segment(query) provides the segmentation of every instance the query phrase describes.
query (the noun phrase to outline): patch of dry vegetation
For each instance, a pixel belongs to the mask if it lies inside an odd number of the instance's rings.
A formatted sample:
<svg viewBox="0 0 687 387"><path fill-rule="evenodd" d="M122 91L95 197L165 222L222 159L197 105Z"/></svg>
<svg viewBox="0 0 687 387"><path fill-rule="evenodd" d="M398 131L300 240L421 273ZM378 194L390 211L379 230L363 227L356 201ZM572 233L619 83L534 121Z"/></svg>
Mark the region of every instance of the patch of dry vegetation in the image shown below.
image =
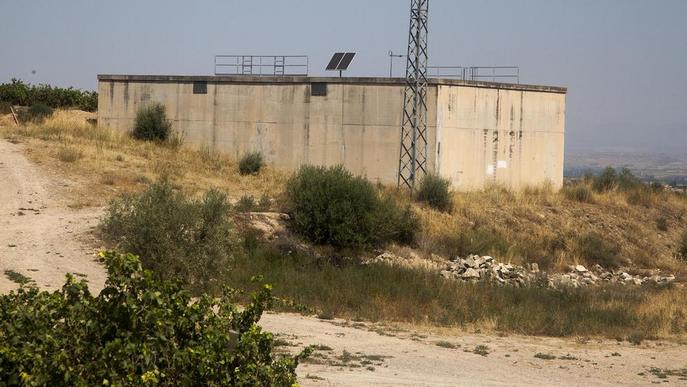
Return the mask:
<svg viewBox="0 0 687 387"><path fill-rule="evenodd" d="M632 334L651 336L683 336L687 330L687 296L682 285L662 289L609 287L561 291L533 288L508 288L466 284L445 280L427 271L381 265L361 265L355 260L341 257L349 252L328 250L332 254L305 254L291 247L261 242L237 225L245 240L245 254L239 252L225 281L238 288L250 287L252 277L263 274L279 296L321 311L321 315L449 326L472 327L525 334L626 336ZM638 186L622 188L612 183L594 187L593 181L582 181L566 186L560 193L546 187L515 192L496 187L470 193L451 193L451 209L433 210L429 205L413 203L410 195L392 188L383 188L383 194L403 205L411 204L422 225L415 246L399 248L425 257L476 254L487 254L518 264L537 262L544 270L560 270L573 263L629 266L635 269L658 268L678 274L684 281L685 263L678 258L683 250L687 256L687 235L684 240L687 197ZM73 206L102 206L121 193L140 192L162 176L189 197L199 197L213 186L244 202L235 209L251 211L256 205L253 198L280 196L290 175L265 166L258 175L240 175L238 162L206 147L196 150L174 144L137 141L125 133L88 124L83 113L58 111L42 124L0 128L1 136L23 144L30 157L73 183L68 187ZM284 210L284 203L263 200L271 208Z"/></svg>
<svg viewBox="0 0 687 387"><path fill-rule="evenodd" d="M454 194L454 207L451 215L428 210L421 211L423 230L419 243L422 250L446 255L488 254L519 264L535 262L546 270L561 270L573 263L592 265L598 263L605 267L622 265L639 268L657 268L673 272L684 271L684 265L675 256L687 215L687 198L679 194L646 190L610 190L599 193L592 189L589 182L570 183L560 193L549 189L528 189L517 193L495 186L482 191ZM656 224L659 219L666 230L657 230Z"/></svg>
<svg viewBox="0 0 687 387"><path fill-rule="evenodd" d="M282 191L287 175L267 166L257 175L240 175L237 161L229 157L212 151L207 148L195 149L181 146L177 143L161 144L134 140L128 133L90 124L86 121L95 117L93 113L69 110L58 110L41 124L29 124L22 126L8 125L0 128L0 133L3 137L23 144L30 158L34 161L44 165L75 183L69 187L69 196L73 198L73 207L100 206L107 204L111 199L124 192L140 192L151 182L163 177L193 196L214 187L226 192L232 199L247 195L260 197Z"/></svg>

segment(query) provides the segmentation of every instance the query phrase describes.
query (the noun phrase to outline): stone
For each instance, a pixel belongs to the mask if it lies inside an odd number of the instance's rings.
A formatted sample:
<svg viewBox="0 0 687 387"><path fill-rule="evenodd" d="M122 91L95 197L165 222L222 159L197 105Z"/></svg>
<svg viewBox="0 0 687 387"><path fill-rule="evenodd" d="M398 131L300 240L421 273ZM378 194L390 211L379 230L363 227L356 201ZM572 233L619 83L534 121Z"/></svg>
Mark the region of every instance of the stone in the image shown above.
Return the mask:
<svg viewBox="0 0 687 387"><path fill-rule="evenodd" d="M531 267L530 271L534 273L539 273L540 271L539 267L537 263L533 263L529 266Z"/></svg>
<svg viewBox="0 0 687 387"><path fill-rule="evenodd" d="M479 279L480 277L480 273L476 270L472 268L468 268L461 276L461 278L466 279Z"/></svg>
<svg viewBox="0 0 687 387"><path fill-rule="evenodd" d="M584 273L588 271L583 265L578 265L575 267L575 271L579 273Z"/></svg>
<svg viewBox="0 0 687 387"><path fill-rule="evenodd" d="M465 267L471 268L475 268L479 266L477 265L476 264L475 259L471 256L464 260L464 263Z"/></svg>
<svg viewBox="0 0 687 387"><path fill-rule="evenodd" d="M625 272L621 272L620 274L620 278L624 281L630 281L633 277L629 274Z"/></svg>
<svg viewBox="0 0 687 387"><path fill-rule="evenodd" d="M485 262L493 262L494 260L494 258L490 256L484 256L481 258L483 258Z"/></svg>

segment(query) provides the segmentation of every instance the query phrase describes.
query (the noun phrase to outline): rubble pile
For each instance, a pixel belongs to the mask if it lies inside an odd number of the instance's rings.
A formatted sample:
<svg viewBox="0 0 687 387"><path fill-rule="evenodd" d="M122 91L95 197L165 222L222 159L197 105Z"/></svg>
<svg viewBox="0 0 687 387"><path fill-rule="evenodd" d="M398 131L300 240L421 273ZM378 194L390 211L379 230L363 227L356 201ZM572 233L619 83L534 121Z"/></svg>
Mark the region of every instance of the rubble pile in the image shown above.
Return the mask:
<svg viewBox="0 0 687 387"><path fill-rule="evenodd" d="M464 259L459 257L453 260L439 273L446 278L472 282L483 281L489 281L501 284L515 286L535 285L553 288L559 288L589 286L599 285L603 283L631 284L636 285L651 284L666 284L675 281L675 276L647 275L633 275L622 269L616 270L607 270L597 264L589 270L582 265L570 266L568 272L551 274L540 271L536 263L528 264L527 267L497 262L493 257L472 255Z"/></svg>

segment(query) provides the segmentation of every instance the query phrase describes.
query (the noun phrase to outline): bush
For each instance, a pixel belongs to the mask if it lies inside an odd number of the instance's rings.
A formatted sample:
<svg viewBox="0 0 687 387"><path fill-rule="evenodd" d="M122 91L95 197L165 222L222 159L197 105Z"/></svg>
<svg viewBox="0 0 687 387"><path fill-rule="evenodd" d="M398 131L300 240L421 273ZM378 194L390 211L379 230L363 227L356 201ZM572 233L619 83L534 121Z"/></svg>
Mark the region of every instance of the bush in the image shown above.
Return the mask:
<svg viewBox="0 0 687 387"><path fill-rule="evenodd" d="M98 95L96 92L84 91L72 88L61 88L43 84L39 85L33 85L27 84L20 80L12 79L11 83L0 84L0 101L13 105L30 106L36 104L43 104L55 108L77 108L92 112L97 110Z"/></svg>
<svg viewBox="0 0 687 387"><path fill-rule="evenodd" d="M233 244L232 225L228 217L229 205L224 194L214 190L208 191L202 200L189 200L181 193L174 190L168 182L160 182L151 185L146 191L138 195L126 195L113 201L110 205L102 225L103 232L107 240L123 250L139 255L145 267L151 269L164 278L179 278L193 289L212 289L216 279L220 279L230 261Z"/></svg>
<svg viewBox="0 0 687 387"><path fill-rule="evenodd" d="M595 233L586 233L576 239L577 250L580 256L589 264L598 264L605 268L615 268L619 266L620 262L618 246L606 241L599 235Z"/></svg>
<svg viewBox="0 0 687 387"><path fill-rule="evenodd" d="M593 195L592 191L589 186L583 183L575 183L564 186L563 192L566 198L583 203L593 203Z"/></svg>
<svg viewBox="0 0 687 387"><path fill-rule="evenodd" d="M293 385L296 381L295 370L299 361L308 354L307 350L296 356L283 355L275 356L272 334L263 331L257 324L263 312L270 304L272 298L267 285L252 297L252 302L241 312L232 302L232 292L228 290L219 298L205 296L194 298L176 283L156 280L151 271L143 270L136 256L101 252L108 269L108 278L104 288L98 296L91 295L85 281L78 281L70 275L62 289L52 293L40 292L35 288L23 288L0 297L0 380L9 385L281 385Z"/></svg>
<svg viewBox="0 0 687 387"><path fill-rule="evenodd" d="M239 166L239 170L241 175L255 175L259 173L264 164L262 154L259 152L252 152L245 155L240 159Z"/></svg>
<svg viewBox="0 0 687 387"><path fill-rule="evenodd" d="M646 188L639 178L638 178L627 168L622 168L618 176L618 187L623 190L628 190L642 188Z"/></svg>
<svg viewBox="0 0 687 387"><path fill-rule="evenodd" d="M449 212L451 211L453 204L450 188L450 181L437 175L427 174L422 180L419 188L415 196L418 201L423 202L440 211Z"/></svg>
<svg viewBox="0 0 687 387"><path fill-rule="evenodd" d="M609 167L605 168L603 172L599 175L594 177L592 185L593 189L598 192L604 192L612 190L617 187L618 181L618 176L616 171L613 167Z"/></svg>
<svg viewBox="0 0 687 387"><path fill-rule="evenodd" d="M10 103L2 101L0 101L0 114L10 114L12 111L11 107L13 106Z"/></svg>
<svg viewBox="0 0 687 387"><path fill-rule="evenodd" d="M84 156L83 155L82 152L75 148L66 146L58 149L57 157L60 161L70 163L75 162Z"/></svg>
<svg viewBox="0 0 687 387"><path fill-rule="evenodd" d="M687 231L685 231L682 236L678 246L678 257L683 260L687 261Z"/></svg>
<svg viewBox="0 0 687 387"><path fill-rule="evenodd" d="M135 125L132 133L134 138L147 141L164 141L169 137L171 129L171 123L167 120L164 105L157 103L140 108L138 111L135 120Z"/></svg>
<svg viewBox="0 0 687 387"><path fill-rule="evenodd" d="M411 243L420 224L409 207L403 207L390 197L380 195L370 182L361 177L355 177L341 166L331 167L322 167L304 166L287 182L286 191L288 212L290 213L294 230L315 243L327 243L339 247L362 247L383 244L392 241Z"/></svg>
<svg viewBox="0 0 687 387"><path fill-rule="evenodd" d="M668 231L668 223L666 218L664 217L660 217L662 218L657 219L656 224L658 230L663 231L663 232Z"/></svg>
<svg viewBox="0 0 687 387"><path fill-rule="evenodd" d="M44 104L39 103L34 105L23 111L19 115L19 119L24 122L33 122L40 123L45 119L50 117L54 112L52 108Z"/></svg>

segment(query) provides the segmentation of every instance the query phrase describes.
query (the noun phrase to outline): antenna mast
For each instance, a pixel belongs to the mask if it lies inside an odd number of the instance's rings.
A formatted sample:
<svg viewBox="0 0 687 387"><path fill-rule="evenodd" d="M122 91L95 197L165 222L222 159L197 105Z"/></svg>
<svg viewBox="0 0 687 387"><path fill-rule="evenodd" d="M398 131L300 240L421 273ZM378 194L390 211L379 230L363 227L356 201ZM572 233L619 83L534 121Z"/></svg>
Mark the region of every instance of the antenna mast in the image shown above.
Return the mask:
<svg viewBox="0 0 687 387"><path fill-rule="evenodd" d="M398 187L405 186L413 190L419 174L425 175L427 171L428 145L427 116L427 80L428 46L427 42L428 28L428 6L429 0L411 0L411 8L406 73L406 84L404 98L404 111L402 120L398 183Z"/></svg>

